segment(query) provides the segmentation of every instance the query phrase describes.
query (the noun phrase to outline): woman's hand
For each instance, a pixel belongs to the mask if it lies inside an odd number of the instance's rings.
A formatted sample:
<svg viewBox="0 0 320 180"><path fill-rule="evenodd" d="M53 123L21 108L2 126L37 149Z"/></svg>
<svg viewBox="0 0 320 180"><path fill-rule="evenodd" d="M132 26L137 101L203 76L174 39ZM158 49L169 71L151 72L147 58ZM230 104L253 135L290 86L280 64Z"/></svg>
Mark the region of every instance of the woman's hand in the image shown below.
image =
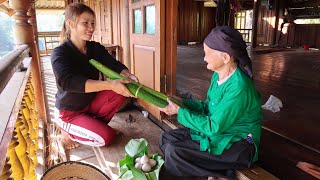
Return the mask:
<svg viewBox="0 0 320 180"><path fill-rule="evenodd" d="M129 80L118 79L116 80L112 80L111 82L111 86L112 88L111 89L118 94L122 95L126 97L134 97L130 91L129 91L125 85L126 84L132 82Z"/></svg>
<svg viewBox="0 0 320 180"><path fill-rule="evenodd" d="M128 78L136 82L139 82L139 80L133 73L132 75L128 69L123 69L125 70L122 70L120 74L123 76Z"/></svg>
<svg viewBox="0 0 320 180"><path fill-rule="evenodd" d="M296 166L304 171L309 174L319 179L320 179L320 167L317 166L306 162L300 162L302 161L298 162Z"/></svg>
<svg viewBox="0 0 320 180"><path fill-rule="evenodd" d="M136 82L139 82L138 76L137 78L134 74L131 74L126 77Z"/></svg>
<svg viewBox="0 0 320 180"><path fill-rule="evenodd" d="M159 108L159 110L167 114L167 115L171 115L178 114L178 109L179 111L180 106L179 106L173 102L169 99L167 99L168 104L167 106L163 108Z"/></svg>

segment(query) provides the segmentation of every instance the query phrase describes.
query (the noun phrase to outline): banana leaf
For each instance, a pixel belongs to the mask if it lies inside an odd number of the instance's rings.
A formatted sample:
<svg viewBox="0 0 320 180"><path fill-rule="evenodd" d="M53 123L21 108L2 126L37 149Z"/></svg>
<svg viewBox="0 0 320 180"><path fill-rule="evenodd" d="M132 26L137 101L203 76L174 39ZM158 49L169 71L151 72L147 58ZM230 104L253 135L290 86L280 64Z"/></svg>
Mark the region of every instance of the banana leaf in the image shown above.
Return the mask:
<svg viewBox="0 0 320 180"><path fill-rule="evenodd" d="M155 105L162 108L167 106L168 104L167 99L169 99L180 106L181 107L186 108L182 103L175 99L171 97L159 92L152 89L137 82L132 81L131 83L126 84L127 87L131 93L137 97ZM110 69L99 62L93 59L92 59L88 62L104 74L111 79L129 79L125 77Z"/></svg>
<svg viewBox="0 0 320 180"><path fill-rule="evenodd" d="M131 139L127 144L125 147L125 151L126 153L125 158L121 159L118 163L119 175L119 179L126 180L134 179L139 180L157 180L159 179L159 175L161 168L164 163L164 161L158 153L153 154L152 159L153 159L157 162L157 166L153 167L151 172L147 173L135 168L134 165L135 158L140 157L145 154L148 154L148 145L147 141L143 138L139 138L141 139Z"/></svg>

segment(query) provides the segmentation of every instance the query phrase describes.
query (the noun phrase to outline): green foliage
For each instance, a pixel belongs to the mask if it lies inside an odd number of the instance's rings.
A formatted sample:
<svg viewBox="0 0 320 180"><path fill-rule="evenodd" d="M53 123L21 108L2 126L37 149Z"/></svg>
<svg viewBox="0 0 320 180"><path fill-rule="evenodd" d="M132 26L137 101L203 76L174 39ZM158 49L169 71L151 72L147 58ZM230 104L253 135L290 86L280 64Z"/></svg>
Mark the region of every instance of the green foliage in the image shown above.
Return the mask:
<svg viewBox="0 0 320 180"><path fill-rule="evenodd" d="M57 31L61 31L64 20L64 15L62 14L37 14L37 27L39 32L44 32Z"/></svg>
<svg viewBox="0 0 320 180"><path fill-rule="evenodd" d="M14 49L14 45L13 30L13 26L14 22L13 19L6 14L2 12L0 12L0 23L1 21L0 30L0 56L2 56L11 51Z"/></svg>
<svg viewBox="0 0 320 180"><path fill-rule="evenodd" d="M126 146L125 147L125 151L129 156L134 158L139 157L145 154L147 154L148 150L148 144L146 140L142 138L140 139L134 139L130 140Z"/></svg>
<svg viewBox="0 0 320 180"><path fill-rule="evenodd" d="M181 107L186 108L182 103L175 99L164 94L154 90L148 87L134 81L130 83L126 84L127 87L132 94L150 103L162 108L166 107L168 104L167 100L168 98ZM100 71L111 79L127 79L127 78L113 71L107 67L97 61L93 59L92 59L88 62Z"/></svg>
<svg viewBox="0 0 320 180"><path fill-rule="evenodd" d="M145 173L142 171L134 167L134 162L136 157L140 157L144 154L148 154L148 145L147 141L143 138L139 138L141 139L131 139L127 144L125 147L126 154L125 158L121 159L118 163L119 173L119 179L125 180L129 180L133 179L138 180L157 180L159 179L159 175L161 168L164 163L164 161L158 153L153 154L152 159L153 159L157 162L156 166L152 168L151 172L147 173Z"/></svg>

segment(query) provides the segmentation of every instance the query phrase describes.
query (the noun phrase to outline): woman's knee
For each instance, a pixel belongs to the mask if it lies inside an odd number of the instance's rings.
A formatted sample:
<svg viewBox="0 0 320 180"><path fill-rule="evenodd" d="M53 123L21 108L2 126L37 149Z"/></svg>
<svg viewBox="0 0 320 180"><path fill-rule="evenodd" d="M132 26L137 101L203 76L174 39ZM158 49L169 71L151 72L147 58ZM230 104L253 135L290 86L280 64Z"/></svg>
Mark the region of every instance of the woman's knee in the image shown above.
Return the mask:
<svg viewBox="0 0 320 180"><path fill-rule="evenodd" d="M108 128L104 131L100 133L100 136L103 138L105 146L107 146L113 143L114 140L116 136L116 131L110 127L108 125Z"/></svg>
<svg viewBox="0 0 320 180"><path fill-rule="evenodd" d="M175 143L168 143L166 144L165 145L165 157L171 159L177 156L178 152L178 148L173 144Z"/></svg>
<svg viewBox="0 0 320 180"><path fill-rule="evenodd" d="M111 90L104 90L106 91L101 91L97 94L96 98L100 100L101 99L108 101L109 103L118 104L122 104L123 102L123 101L127 98L123 96L119 94L118 94Z"/></svg>

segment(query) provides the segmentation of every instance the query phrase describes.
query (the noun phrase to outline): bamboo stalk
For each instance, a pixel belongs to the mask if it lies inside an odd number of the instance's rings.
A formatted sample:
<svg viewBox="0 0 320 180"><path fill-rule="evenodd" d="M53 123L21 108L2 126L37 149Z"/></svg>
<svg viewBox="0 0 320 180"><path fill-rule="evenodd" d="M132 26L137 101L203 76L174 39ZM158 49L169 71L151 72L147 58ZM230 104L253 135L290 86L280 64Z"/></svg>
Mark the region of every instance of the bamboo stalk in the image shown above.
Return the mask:
<svg viewBox="0 0 320 180"><path fill-rule="evenodd" d="M180 106L185 108L185 107L182 103L175 99L157 91L152 89L137 82L133 81L131 83L125 84L132 94L136 95L135 96L155 105L162 108L167 106L168 104L167 99L169 99ZM125 77L110 69L99 62L93 59L92 59L88 62L100 71L111 79L129 79Z"/></svg>

